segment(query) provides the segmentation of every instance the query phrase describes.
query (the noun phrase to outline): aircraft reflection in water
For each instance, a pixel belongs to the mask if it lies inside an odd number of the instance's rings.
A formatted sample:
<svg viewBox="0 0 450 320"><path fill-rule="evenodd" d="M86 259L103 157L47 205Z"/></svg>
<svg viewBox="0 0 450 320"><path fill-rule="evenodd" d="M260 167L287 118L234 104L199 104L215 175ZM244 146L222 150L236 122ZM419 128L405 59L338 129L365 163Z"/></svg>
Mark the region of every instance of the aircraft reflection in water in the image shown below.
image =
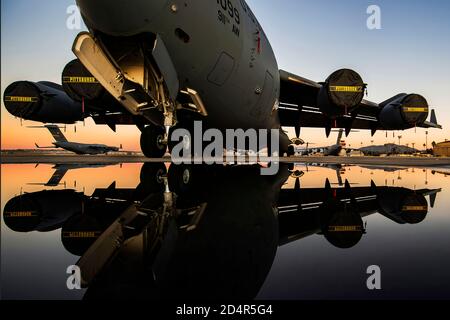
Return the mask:
<svg viewBox="0 0 450 320"><path fill-rule="evenodd" d="M53 169L55 169L54 173L50 178L47 183L29 183L29 185L41 185L49 187L56 187L62 184L62 185L66 186L66 182L61 183L61 181L69 170L73 170L91 168L100 168L115 165L115 163L103 163L99 164L91 163L84 164L68 163L64 163L62 164L54 164ZM39 163L35 166L38 167Z"/></svg>
<svg viewBox="0 0 450 320"><path fill-rule="evenodd" d="M117 189L114 183L107 189L96 189L91 196L71 190L48 190L20 195L10 200L4 208L4 222L12 231L20 232L61 230L61 240L67 251L80 257L78 264L82 272L82 285L88 287L84 299L109 298L211 298L228 298L247 299L256 297L271 269L278 247L315 234L323 235L330 244L339 248L350 248L358 244L367 230L362 218L377 212L399 224L418 224L426 218L429 206L433 207L440 189L413 190L400 187L377 187L374 182L353 188L347 180L342 187L334 188L327 178L323 188L301 188L300 181L303 172L290 170L288 166L282 167L277 176L261 176L259 166L226 167L192 166L171 166L168 172L163 164L145 164L141 171L141 181L137 189ZM290 189L282 188L289 177L296 178L295 186Z"/></svg>

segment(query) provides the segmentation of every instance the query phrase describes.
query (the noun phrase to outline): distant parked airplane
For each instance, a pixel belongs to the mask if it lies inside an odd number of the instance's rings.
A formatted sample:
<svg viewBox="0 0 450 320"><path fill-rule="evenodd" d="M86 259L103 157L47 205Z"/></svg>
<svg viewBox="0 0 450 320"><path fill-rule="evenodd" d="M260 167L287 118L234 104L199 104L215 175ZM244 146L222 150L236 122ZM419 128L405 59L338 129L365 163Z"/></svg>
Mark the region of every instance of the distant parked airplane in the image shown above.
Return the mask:
<svg viewBox="0 0 450 320"><path fill-rule="evenodd" d="M354 150L362 152L364 155L369 156L393 155L404 154L416 154L421 152L420 150L413 148L405 146L393 144L384 144L386 145L374 146L370 146L364 147L357 149L352 149ZM351 151L352 150L348 149L347 152Z"/></svg>
<svg viewBox="0 0 450 320"><path fill-rule="evenodd" d="M88 154L93 155L101 154L105 154L109 152L116 152L120 150L123 146L118 147L114 147L101 144L86 144L74 142L69 142L63 134L60 129L57 125L47 125L43 126L33 127L34 128L47 128L50 132L55 140L53 143L54 146L46 147L40 147L36 142L35 144L38 149L60 148L82 155Z"/></svg>
<svg viewBox="0 0 450 320"><path fill-rule="evenodd" d="M345 130L342 129L338 130L338 136L335 144L329 146L321 147L308 148L308 145L305 153L301 153L307 155L313 153L323 153L324 156L339 156L339 155L344 148L345 147L345 143L342 139L344 131Z"/></svg>

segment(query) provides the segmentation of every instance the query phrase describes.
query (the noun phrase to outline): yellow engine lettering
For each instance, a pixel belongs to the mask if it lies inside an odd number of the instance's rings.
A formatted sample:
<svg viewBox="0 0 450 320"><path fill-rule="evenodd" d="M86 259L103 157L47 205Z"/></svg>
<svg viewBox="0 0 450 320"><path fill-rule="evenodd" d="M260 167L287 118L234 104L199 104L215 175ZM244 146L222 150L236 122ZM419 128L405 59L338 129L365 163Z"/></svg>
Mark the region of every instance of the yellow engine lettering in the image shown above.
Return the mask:
<svg viewBox="0 0 450 320"><path fill-rule="evenodd" d="M329 88L331 92L351 92L358 93L363 92L363 87L361 86L330 86Z"/></svg>
<svg viewBox="0 0 450 320"><path fill-rule="evenodd" d="M75 231L71 232L64 232L63 235L64 238L96 238L100 233L101 232L91 231Z"/></svg>
<svg viewBox="0 0 450 320"><path fill-rule="evenodd" d="M5 217L10 218L30 217L36 216L33 211L15 211L13 212L5 212Z"/></svg>
<svg viewBox="0 0 450 320"><path fill-rule="evenodd" d="M79 84L84 83L88 84L97 83L99 82L93 77L72 76L65 76L67 77L63 77L63 83L68 83Z"/></svg>
<svg viewBox="0 0 450 320"><path fill-rule="evenodd" d="M403 110L405 112L418 113L427 112L429 111L428 108L420 107L404 107Z"/></svg>
<svg viewBox="0 0 450 320"><path fill-rule="evenodd" d="M427 206L403 206L402 211L414 212L423 211L427 211Z"/></svg>
<svg viewBox="0 0 450 320"><path fill-rule="evenodd" d="M5 99L6 102L17 102L28 103L37 102L39 98L35 97L17 96L6 96Z"/></svg>
<svg viewBox="0 0 450 320"><path fill-rule="evenodd" d="M362 230L361 227L362 226L329 226L328 231L331 232L357 232Z"/></svg>

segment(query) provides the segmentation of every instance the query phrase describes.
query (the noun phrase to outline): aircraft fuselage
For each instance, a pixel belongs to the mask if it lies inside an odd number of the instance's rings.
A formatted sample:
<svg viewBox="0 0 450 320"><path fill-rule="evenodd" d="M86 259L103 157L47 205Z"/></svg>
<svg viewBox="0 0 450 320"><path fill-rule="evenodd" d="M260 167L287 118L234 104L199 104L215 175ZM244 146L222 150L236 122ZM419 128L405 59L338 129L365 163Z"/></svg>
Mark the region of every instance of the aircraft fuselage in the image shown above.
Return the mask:
<svg viewBox="0 0 450 320"><path fill-rule="evenodd" d="M158 1L140 0L125 2L113 2L106 0L76 0L87 24L93 34L97 32L116 37L126 37L144 33L158 34L164 42L177 72L180 88L190 87L198 91L207 109L208 116L205 120L207 126L213 126L217 128L251 128L260 129L280 127L278 116L273 110L278 100L280 89L280 82L277 62L269 41L253 13L243 0L224 0L170 1L162 0Z"/></svg>
<svg viewBox="0 0 450 320"><path fill-rule="evenodd" d="M94 155L99 154L103 154L114 151L118 151L120 149L116 147L112 147L100 144L85 144L74 142L55 142L53 143L56 147L60 148L73 152L77 154L89 154Z"/></svg>

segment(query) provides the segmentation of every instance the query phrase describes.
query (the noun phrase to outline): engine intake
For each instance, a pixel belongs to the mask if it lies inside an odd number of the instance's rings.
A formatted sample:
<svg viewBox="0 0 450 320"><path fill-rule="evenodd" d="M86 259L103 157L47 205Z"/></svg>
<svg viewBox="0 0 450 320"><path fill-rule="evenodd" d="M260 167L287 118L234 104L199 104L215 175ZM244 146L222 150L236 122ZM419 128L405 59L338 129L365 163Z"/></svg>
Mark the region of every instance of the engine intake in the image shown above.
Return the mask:
<svg viewBox="0 0 450 320"><path fill-rule="evenodd" d="M92 75L81 63L77 58L68 63L65 67L62 73L62 85L64 90L73 100L81 102L83 98L90 100L98 99L104 94L105 90L97 80Z"/></svg>
<svg viewBox="0 0 450 320"><path fill-rule="evenodd" d="M62 73L62 85L64 90L67 94L70 97L75 101L82 103L91 109L96 109L100 111L121 111L122 109L121 105L116 101L87 69L83 65L80 60L76 59L66 65Z"/></svg>
<svg viewBox="0 0 450 320"><path fill-rule="evenodd" d="M60 85L50 82L41 82L19 81L13 83L7 87L4 93L4 104L9 113L17 117L27 120L37 121L47 123L61 123L70 124L83 119L83 112L81 104L71 99L64 91Z"/></svg>
<svg viewBox="0 0 450 320"><path fill-rule="evenodd" d="M330 117L338 117L350 113L359 106L363 99L366 86L358 73L349 69L342 69L332 73L323 84L319 92L318 97L317 104L322 113Z"/></svg>
<svg viewBox="0 0 450 320"><path fill-rule="evenodd" d="M415 224L422 222L426 217L428 213L428 203L424 195L408 189L398 188L399 189L388 188L380 190L377 199L379 206L379 212L384 215L400 223Z"/></svg>
<svg viewBox="0 0 450 320"><path fill-rule="evenodd" d="M423 96L416 94L400 94L382 103L380 106L382 108L379 116L379 120L382 127L387 130L402 130L411 128L423 124L428 117L429 111L429 106L427 101Z"/></svg>

